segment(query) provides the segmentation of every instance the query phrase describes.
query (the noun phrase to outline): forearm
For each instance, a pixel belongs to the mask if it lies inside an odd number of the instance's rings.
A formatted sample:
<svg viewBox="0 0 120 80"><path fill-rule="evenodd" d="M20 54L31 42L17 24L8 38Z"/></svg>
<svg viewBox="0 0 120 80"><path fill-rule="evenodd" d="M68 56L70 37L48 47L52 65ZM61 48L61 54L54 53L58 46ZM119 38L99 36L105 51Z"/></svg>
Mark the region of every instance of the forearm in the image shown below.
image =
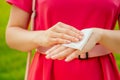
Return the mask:
<svg viewBox="0 0 120 80"><path fill-rule="evenodd" d="M64 44L72 42L72 41L75 42L79 41L81 39L82 35L79 31L80 30L75 29L75 28L70 26L63 23L57 23L57 24L46 30L42 31L43 30L37 31L29 31L25 30L25 27L22 28L21 26L17 27L16 27L12 25L8 25L8 27L6 31L6 40L9 46L12 48L23 51L29 51L29 50L37 48L41 46L42 47L46 47L44 48L48 47L47 48L57 44ZM58 26L61 24L63 27ZM65 32L68 31L69 31L69 34Z"/></svg>
<svg viewBox="0 0 120 80"><path fill-rule="evenodd" d="M120 53L120 31L118 30L103 30L102 28L103 33L101 38L100 43L101 44L111 51L113 52ZM101 31L101 30L100 29L100 31Z"/></svg>
<svg viewBox="0 0 120 80"><path fill-rule="evenodd" d="M35 31L28 31L18 27L9 27L8 29L7 27L6 34L6 41L8 45L12 48L22 51L26 51L24 52L29 51L38 47L38 45L34 43L34 41L33 40L37 32Z"/></svg>
<svg viewBox="0 0 120 80"><path fill-rule="evenodd" d="M63 44L73 42L79 41L81 39L82 35L79 31L80 30L78 30L72 26L69 25L61 22L56 23L55 25L51 26L52 27L48 29L43 31L29 31L25 30L28 26L30 20L31 14L27 13L26 11L22 10L19 8L13 5L11 9L11 11L9 19L7 28L6 33L6 40L8 45L12 48L23 51L28 51L36 48L40 46L43 47L50 47L57 44ZM69 31L69 33L67 32L65 31Z"/></svg>

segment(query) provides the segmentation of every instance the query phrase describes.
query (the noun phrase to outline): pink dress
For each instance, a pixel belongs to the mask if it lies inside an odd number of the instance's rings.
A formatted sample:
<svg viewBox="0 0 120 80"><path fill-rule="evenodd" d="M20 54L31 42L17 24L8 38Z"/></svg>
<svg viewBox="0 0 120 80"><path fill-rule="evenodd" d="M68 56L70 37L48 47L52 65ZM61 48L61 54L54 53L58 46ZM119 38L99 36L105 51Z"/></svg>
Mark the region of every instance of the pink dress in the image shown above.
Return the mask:
<svg viewBox="0 0 120 80"><path fill-rule="evenodd" d="M36 10L37 14L35 18L35 25L34 30L45 30L52 26L58 22L63 22L65 23L73 26L80 30L86 28L96 27L101 28L108 29L112 29L115 27L116 19L117 21L119 14L120 16L120 10L119 8L120 4L120 0L36 0ZM38 52L36 52L31 65L29 76L29 80L120 80L120 76L118 71L114 57L113 56L111 52L111 54L99 57L91 58L87 60L82 60L74 59L73 61L69 62L68 63L63 60L51 60L46 59L44 55L40 55L40 53ZM31 10L31 4L32 0L6 0L10 3L13 4L27 12L29 13L33 12Z"/></svg>

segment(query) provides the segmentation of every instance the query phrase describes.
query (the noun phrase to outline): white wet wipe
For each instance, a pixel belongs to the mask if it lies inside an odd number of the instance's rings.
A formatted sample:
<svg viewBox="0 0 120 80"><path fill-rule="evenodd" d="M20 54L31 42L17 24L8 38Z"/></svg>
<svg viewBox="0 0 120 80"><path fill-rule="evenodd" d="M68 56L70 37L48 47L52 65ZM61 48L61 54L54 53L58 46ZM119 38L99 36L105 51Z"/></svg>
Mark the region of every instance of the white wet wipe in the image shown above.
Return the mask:
<svg viewBox="0 0 120 80"><path fill-rule="evenodd" d="M68 44L63 44L63 46L64 46L76 49L80 50L84 49L83 48L86 44L91 35L93 31L93 29L85 29L81 30L81 31L84 35L81 41L77 42L73 42Z"/></svg>

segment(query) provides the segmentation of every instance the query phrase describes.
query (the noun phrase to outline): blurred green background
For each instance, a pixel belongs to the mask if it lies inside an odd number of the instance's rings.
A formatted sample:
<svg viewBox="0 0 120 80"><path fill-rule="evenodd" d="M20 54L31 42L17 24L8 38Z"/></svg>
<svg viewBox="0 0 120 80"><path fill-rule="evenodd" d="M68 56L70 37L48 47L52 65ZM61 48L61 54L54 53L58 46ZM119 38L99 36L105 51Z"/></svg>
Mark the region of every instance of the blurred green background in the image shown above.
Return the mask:
<svg viewBox="0 0 120 80"><path fill-rule="evenodd" d="M24 80L24 75L25 71L26 61L27 54L25 53L14 50L13 50L9 48L8 47L5 42L5 31L7 23L9 16L10 9L10 5L9 5L4 1L6 0L0 0L0 80Z"/></svg>
<svg viewBox="0 0 120 80"><path fill-rule="evenodd" d="M27 54L25 53L10 49L6 44L5 41L5 31L7 23L9 16L10 9L10 5L9 5L4 1L6 0L1 0L0 3L0 80L23 80L24 78L25 68L26 64L26 60ZM119 68L120 70L120 55L116 54L115 53L115 57ZM116 24L116 29L118 29L118 27Z"/></svg>

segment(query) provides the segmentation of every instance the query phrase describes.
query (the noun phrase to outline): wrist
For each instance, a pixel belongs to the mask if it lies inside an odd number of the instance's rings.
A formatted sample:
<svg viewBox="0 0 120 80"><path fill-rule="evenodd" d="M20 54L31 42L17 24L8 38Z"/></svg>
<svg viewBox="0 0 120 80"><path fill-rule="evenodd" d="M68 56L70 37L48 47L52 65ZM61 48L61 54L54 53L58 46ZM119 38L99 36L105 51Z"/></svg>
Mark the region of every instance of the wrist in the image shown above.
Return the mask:
<svg viewBox="0 0 120 80"><path fill-rule="evenodd" d="M97 43L101 43L103 39L103 37L105 34L105 30L100 28L94 28L93 33L94 34L96 35Z"/></svg>
<svg viewBox="0 0 120 80"><path fill-rule="evenodd" d="M43 31L34 31L32 39L32 43L36 46L34 47L37 48L41 46L42 46L42 39ZM41 38L38 37L42 36L41 37Z"/></svg>

